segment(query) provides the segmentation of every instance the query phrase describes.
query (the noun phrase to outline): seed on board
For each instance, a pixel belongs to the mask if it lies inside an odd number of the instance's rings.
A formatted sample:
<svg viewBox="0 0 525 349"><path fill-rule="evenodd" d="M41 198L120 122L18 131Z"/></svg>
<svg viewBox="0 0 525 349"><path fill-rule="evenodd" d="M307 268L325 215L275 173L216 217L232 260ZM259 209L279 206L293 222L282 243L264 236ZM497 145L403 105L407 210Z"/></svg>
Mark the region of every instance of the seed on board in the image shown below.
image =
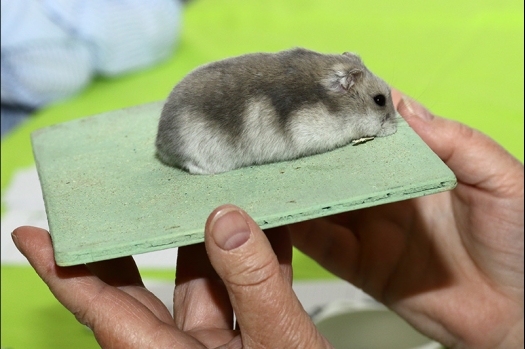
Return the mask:
<svg viewBox="0 0 525 349"><path fill-rule="evenodd" d="M352 140L352 145L358 145L372 140L376 137L362 137L362 138L354 140Z"/></svg>

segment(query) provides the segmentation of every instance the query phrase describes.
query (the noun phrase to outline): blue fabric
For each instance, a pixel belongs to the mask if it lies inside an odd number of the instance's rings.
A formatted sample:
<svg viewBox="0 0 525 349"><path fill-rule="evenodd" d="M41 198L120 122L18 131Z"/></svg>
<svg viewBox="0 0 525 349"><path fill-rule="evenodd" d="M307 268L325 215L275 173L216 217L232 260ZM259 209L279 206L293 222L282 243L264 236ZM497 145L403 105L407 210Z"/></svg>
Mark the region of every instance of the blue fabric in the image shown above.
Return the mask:
<svg viewBox="0 0 525 349"><path fill-rule="evenodd" d="M3 138L8 132L28 118L31 114L32 110L18 106L2 105L0 110L1 120L1 137Z"/></svg>
<svg viewBox="0 0 525 349"><path fill-rule="evenodd" d="M142 68L158 62L170 56L179 37L181 26L181 2L176 0L1 0L1 104L21 105L27 108L38 108L73 95L83 89L95 75L113 76ZM2 122L6 113L2 113Z"/></svg>

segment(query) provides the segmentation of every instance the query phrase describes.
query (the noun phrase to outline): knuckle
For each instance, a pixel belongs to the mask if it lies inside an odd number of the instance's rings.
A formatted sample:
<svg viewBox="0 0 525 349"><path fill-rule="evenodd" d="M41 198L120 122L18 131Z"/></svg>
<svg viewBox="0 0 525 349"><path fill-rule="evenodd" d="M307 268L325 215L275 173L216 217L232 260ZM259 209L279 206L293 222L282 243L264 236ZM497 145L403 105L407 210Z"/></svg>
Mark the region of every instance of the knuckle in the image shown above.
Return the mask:
<svg viewBox="0 0 525 349"><path fill-rule="evenodd" d="M257 286L266 283L271 278L278 275L280 272L275 256L266 254L262 257L255 255L250 255L245 257L238 263L236 268L228 270L224 280L230 284L244 287Z"/></svg>

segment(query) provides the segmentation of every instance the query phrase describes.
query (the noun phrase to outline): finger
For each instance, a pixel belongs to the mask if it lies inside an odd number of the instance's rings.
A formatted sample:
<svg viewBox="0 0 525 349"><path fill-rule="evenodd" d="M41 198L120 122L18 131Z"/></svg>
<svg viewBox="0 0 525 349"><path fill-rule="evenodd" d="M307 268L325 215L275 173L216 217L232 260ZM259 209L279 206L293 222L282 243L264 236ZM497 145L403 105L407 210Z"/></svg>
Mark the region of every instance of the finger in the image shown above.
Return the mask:
<svg viewBox="0 0 525 349"><path fill-rule="evenodd" d="M132 256L128 256L119 258L86 264L87 269L105 283L111 286L117 287L141 302L161 320L169 324L173 324L173 318L163 303L155 295L145 288L136 264Z"/></svg>
<svg viewBox="0 0 525 349"><path fill-rule="evenodd" d="M138 269L135 263L132 256L128 256L110 260L95 262L87 264L86 265L89 271L100 279L109 285L117 287L122 286L129 286L131 285L144 286Z"/></svg>
<svg viewBox="0 0 525 349"><path fill-rule="evenodd" d="M206 225L205 242L210 261L225 284L240 327L243 345L249 348L261 347L276 348L301 348L310 347L323 348L329 345L318 332L296 297L286 277L281 270L278 259L265 235L251 218L243 210L231 205L225 205L215 210L210 216Z"/></svg>
<svg viewBox="0 0 525 349"><path fill-rule="evenodd" d="M205 335L212 329L224 329L229 330L233 329L233 310L224 284L212 267L203 243L179 248L177 264L177 270L176 287L174 297L174 317L177 325L181 330L193 332L195 337L205 344L209 342ZM289 284L292 285L292 270L291 266L292 254L291 243L286 226L269 229L265 232L278 258L281 270ZM227 343L235 333L225 333L226 337L220 341Z"/></svg>
<svg viewBox="0 0 525 349"><path fill-rule="evenodd" d="M294 246L313 259L323 267L333 273L333 274L346 280L354 280L357 271L359 252L359 242L355 235L348 229L325 218L320 218L289 225L290 234Z"/></svg>
<svg viewBox="0 0 525 349"><path fill-rule="evenodd" d="M288 226L282 226L265 230L264 232L277 258L282 273L289 285L292 285L293 278L292 261L292 243Z"/></svg>
<svg viewBox="0 0 525 349"><path fill-rule="evenodd" d="M184 331L189 331L203 329L233 329L233 312L225 286L211 265L204 244L197 244L188 246L180 247L178 252L176 284L174 296L174 317L177 327Z"/></svg>
<svg viewBox="0 0 525 349"><path fill-rule="evenodd" d="M502 147L487 136L478 131L458 122L435 116L420 104L404 95L398 105L398 111L415 131L440 158L450 167L457 177L460 183L480 188L502 196L511 197L516 194L522 186L524 176L509 178L508 173L523 172L523 165Z"/></svg>
<svg viewBox="0 0 525 349"><path fill-rule="evenodd" d="M391 91L393 103L397 110L397 107L401 100L403 95L401 92L394 88L391 88Z"/></svg>
<svg viewBox="0 0 525 349"><path fill-rule="evenodd" d="M175 331L159 319L141 303L136 299L119 289L109 286L91 273L85 265L66 267L58 267L54 260L50 236L45 230L33 227L20 227L11 234L16 246L28 260L37 273L48 286L56 298L70 311L74 314L78 321L92 329L98 342L101 346L114 348L121 347L132 348L147 347L153 335L161 347L167 347L175 342L190 348L203 348L195 340Z"/></svg>

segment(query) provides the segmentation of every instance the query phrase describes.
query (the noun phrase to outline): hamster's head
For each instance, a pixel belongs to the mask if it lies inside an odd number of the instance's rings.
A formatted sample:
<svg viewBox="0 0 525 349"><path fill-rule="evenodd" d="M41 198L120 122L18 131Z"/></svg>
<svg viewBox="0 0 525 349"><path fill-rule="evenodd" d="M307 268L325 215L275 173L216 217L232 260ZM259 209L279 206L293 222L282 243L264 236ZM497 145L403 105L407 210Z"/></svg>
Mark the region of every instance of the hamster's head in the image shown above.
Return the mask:
<svg viewBox="0 0 525 349"><path fill-rule="evenodd" d="M390 86L386 82L375 75L365 67L360 57L351 53L345 52L330 68L322 82L331 98L335 101L338 108L343 116L358 132L361 137L370 136L375 136L379 137L391 135L397 131L396 113L392 98Z"/></svg>

